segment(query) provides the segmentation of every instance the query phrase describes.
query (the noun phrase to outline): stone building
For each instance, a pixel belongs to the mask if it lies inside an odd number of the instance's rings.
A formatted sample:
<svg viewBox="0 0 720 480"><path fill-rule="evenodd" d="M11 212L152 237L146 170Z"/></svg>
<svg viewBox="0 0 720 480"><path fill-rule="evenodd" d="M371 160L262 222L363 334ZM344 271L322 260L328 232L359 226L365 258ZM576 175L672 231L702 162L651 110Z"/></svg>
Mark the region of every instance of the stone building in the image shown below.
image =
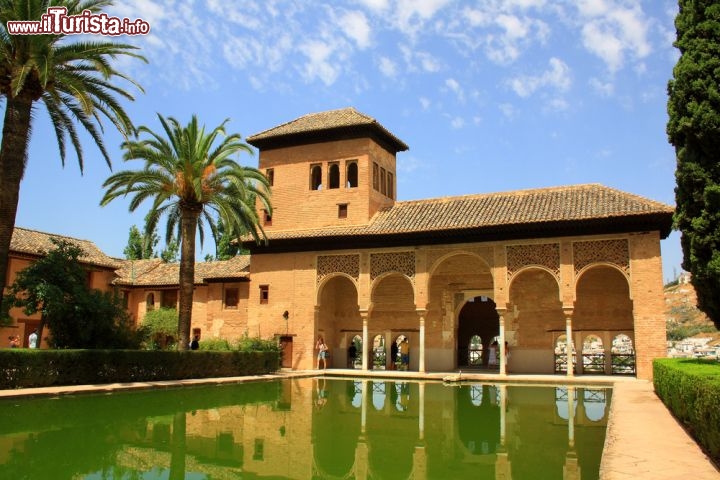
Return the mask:
<svg viewBox="0 0 720 480"><path fill-rule="evenodd" d="M116 277L115 271L122 266L122 261L110 257L103 252L91 241L22 228L15 226L11 240L6 285L11 285L15 280L17 273L26 268L33 262L42 257L49 251L55 248L52 239L60 240L72 243L82 249L83 253L80 259L87 272L87 282L90 287L103 291L108 291L112 289L112 283ZM28 337L40 324L40 314L26 315L20 308L12 308L9 313L14 322L10 325L0 328L0 338L3 342L10 337L16 336L21 340L21 347L28 347ZM43 337L40 347L46 345Z"/></svg>
<svg viewBox="0 0 720 480"><path fill-rule="evenodd" d="M666 356L664 309L660 241L670 233L673 207L598 184L580 185L397 202L396 154L409 147L373 118L349 108L307 115L248 137L247 142L259 149L259 166L272 184L273 212L259 212L269 240L266 246L242 239L251 254L223 262L197 263L192 328L201 338L220 337L232 340L245 335L278 339L283 348L283 367L306 370L316 367L316 338L322 335L330 349L329 368L387 369L400 368L423 372L480 369L502 373L631 374L650 379L652 358ZM93 282L122 290L131 314L140 322L148 309L178 303L178 265L151 260L121 262L105 256L107 261L95 261ZM349 345L354 345L357 357L348 359Z"/></svg>
<svg viewBox="0 0 720 480"><path fill-rule="evenodd" d="M350 108L307 115L248 137L247 142L259 149L259 166L273 185L273 213L261 212L269 244L257 246L247 239L245 247L251 249L250 278L247 307L247 330L254 335L279 338L284 350L283 366L302 370L315 367L315 338L323 336L331 351L330 367L388 368L401 358L391 358L391 343L408 341L410 363L402 367L423 372L487 367L491 343L496 342L499 373L582 373L586 365L598 366L598 339L602 345L600 367L605 373L636 373L639 378L651 378L651 359L666 355L660 240L670 233L673 207L635 195L593 184L411 201L396 201L396 155L409 147L374 119ZM578 347L592 334L594 355L587 359ZM347 351L352 342L359 348L359 358L348 364ZM572 339L573 368L567 368L566 338Z"/></svg>

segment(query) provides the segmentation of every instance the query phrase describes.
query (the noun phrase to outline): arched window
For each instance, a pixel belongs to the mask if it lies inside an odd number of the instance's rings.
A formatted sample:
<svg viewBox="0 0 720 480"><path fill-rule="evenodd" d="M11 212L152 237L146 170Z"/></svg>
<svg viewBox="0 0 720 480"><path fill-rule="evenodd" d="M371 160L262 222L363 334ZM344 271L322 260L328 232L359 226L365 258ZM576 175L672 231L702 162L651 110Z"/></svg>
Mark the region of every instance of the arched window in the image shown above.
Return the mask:
<svg viewBox="0 0 720 480"><path fill-rule="evenodd" d="M478 366L482 365L482 356L483 350L481 337L478 335L473 335L470 339L468 347L468 355L469 353L468 364L470 366Z"/></svg>
<svg viewBox="0 0 720 480"><path fill-rule="evenodd" d="M146 309L149 311L154 309L155 302L154 298L154 294L152 292L147 294L146 299Z"/></svg>
<svg viewBox="0 0 720 480"><path fill-rule="evenodd" d="M310 190L320 190L322 187L322 169L320 164L314 164L316 165L311 165L310 170Z"/></svg>
<svg viewBox="0 0 720 480"><path fill-rule="evenodd" d="M605 373L605 350L603 344L602 339L596 335L589 335L584 339L582 352L583 360L583 373Z"/></svg>
<svg viewBox="0 0 720 480"><path fill-rule="evenodd" d="M352 161L347 163L347 169L346 173L347 185L348 188L354 188L358 187L358 166L356 161Z"/></svg>
<svg viewBox="0 0 720 480"><path fill-rule="evenodd" d="M338 163L334 163L329 166L329 182L328 188L332 189L336 189L340 187L340 171Z"/></svg>

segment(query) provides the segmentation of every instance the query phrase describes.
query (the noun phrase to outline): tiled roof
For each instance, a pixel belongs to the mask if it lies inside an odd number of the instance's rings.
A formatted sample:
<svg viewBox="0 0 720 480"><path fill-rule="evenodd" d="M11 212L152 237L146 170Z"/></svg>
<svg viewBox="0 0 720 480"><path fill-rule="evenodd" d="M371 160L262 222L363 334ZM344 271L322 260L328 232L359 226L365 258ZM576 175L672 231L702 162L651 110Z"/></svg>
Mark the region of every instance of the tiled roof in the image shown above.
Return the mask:
<svg viewBox="0 0 720 480"><path fill-rule="evenodd" d="M375 119L356 110L351 107L309 114L304 115L296 119L253 135L246 138L247 142L259 148L272 140L287 137L292 137L336 130L344 130L356 128L370 128L390 140L397 151L407 150L408 146L384 127Z"/></svg>
<svg viewBox="0 0 720 480"><path fill-rule="evenodd" d="M15 227L11 238L10 251L12 253L23 255L28 255L33 257L45 255L49 251L56 249L55 245L51 242L51 238L68 241L82 249L83 254L79 259L84 263L101 267L116 269L120 267L122 261L108 256L104 253L91 241L74 238L56 234L52 234L18 227Z"/></svg>
<svg viewBox="0 0 720 480"><path fill-rule="evenodd" d="M121 269L116 272L119 277L113 282L117 285L150 286L164 286L179 285L179 263L166 263L159 259L148 259L146 260L125 260ZM240 279L249 277L250 255L239 255L226 261L196 262L194 284L202 284L217 279Z"/></svg>
<svg viewBox="0 0 720 480"><path fill-rule="evenodd" d="M416 233L437 233L466 230L478 231L500 227L515 226L519 228L549 224L620 218L626 220L642 216L659 215L670 219L674 210L671 206L598 184L586 184L569 186L421 200L397 202L391 207L376 214L367 225L321 228L308 230L274 231L270 228L265 230L269 240L330 237L375 236Z"/></svg>

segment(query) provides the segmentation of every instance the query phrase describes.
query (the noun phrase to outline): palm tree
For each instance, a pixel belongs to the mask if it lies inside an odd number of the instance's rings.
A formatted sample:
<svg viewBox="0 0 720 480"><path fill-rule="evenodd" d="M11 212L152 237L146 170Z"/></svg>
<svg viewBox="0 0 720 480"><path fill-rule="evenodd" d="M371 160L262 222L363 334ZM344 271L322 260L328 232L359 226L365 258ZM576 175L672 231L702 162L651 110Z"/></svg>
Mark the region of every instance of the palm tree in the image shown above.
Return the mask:
<svg viewBox="0 0 720 480"><path fill-rule="evenodd" d="M87 131L109 165L111 161L102 139L103 128L101 120L104 116L126 137L133 133L133 125L119 102L119 97L133 101L133 96L112 81L118 77L143 90L136 82L113 68L110 61L123 55L145 60L133 46L107 41L68 40L65 35L9 35L6 22L13 20L39 21L49 6L65 6L69 15L74 15L86 10L96 13L112 3L108 0L0 0L0 96L6 100L0 152L0 292L4 290L10 243L18 205L20 185L25 169L34 110L38 102L45 105L57 138L61 161L65 163L66 143L68 139L76 153L81 171L83 167L83 153L78 135L76 122Z"/></svg>
<svg viewBox="0 0 720 480"><path fill-rule="evenodd" d="M179 349L187 349L190 337L194 277L196 233L200 233L201 246L204 238L203 226L206 222L211 228L214 238L218 238L217 222L222 222L224 230L238 236L246 231L258 242L265 238L255 206L255 197L271 212L269 181L258 169L242 166L228 157L242 151L252 154L250 147L242 141L239 134L225 135L226 120L208 134L198 123L197 117L193 116L187 126L183 126L175 119L158 115L164 135L156 133L145 126L138 128L138 135L147 134L150 138L123 142L124 160L145 160L145 168L137 171L124 171L111 175L103 185L107 190L101 202L103 206L118 197L133 194L129 207L131 212L147 199L152 198L152 204L146 220L145 231L154 231L160 217L167 216L166 242L176 238L181 240L179 319L178 317ZM218 145L214 146L219 136L225 136Z"/></svg>

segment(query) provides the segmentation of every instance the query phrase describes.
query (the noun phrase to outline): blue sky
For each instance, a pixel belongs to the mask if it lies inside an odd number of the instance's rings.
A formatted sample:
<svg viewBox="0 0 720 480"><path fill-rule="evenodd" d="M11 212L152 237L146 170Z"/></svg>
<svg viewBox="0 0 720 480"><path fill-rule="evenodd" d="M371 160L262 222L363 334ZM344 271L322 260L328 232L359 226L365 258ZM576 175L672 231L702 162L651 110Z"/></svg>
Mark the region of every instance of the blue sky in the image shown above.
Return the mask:
<svg viewBox="0 0 720 480"><path fill-rule="evenodd" d="M140 82L146 91L126 106L135 123L159 129L156 112L186 122L194 112L211 129L229 117L228 130L246 137L308 113L351 106L374 117L411 147L398 155L398 200L406 200L585 183L599 183L674 205L675 152L666 140L666 87L679 53L672 47L677 0L349 0L326 2L305 0L221 1L124 0L108 13L151 23L150 35L118 39L139 46L150 64L122 59L119 68ZM111 172L95 147L85 140L85 170L82 176L71 153L63 169L44 108L37 110L16 225L93 240L104 252L121 258L131 224L142 225L145 210L131 215L122 199L101 209L102 183ZM681 255L678 232L662 242L665 280L680 272ZM140 167L140 162L122 163L119 136L108 128L106 138L115 171ZM256 166L258 158L245 155L240 163ZM215 250L210 239L198 257Z"/></svg>

